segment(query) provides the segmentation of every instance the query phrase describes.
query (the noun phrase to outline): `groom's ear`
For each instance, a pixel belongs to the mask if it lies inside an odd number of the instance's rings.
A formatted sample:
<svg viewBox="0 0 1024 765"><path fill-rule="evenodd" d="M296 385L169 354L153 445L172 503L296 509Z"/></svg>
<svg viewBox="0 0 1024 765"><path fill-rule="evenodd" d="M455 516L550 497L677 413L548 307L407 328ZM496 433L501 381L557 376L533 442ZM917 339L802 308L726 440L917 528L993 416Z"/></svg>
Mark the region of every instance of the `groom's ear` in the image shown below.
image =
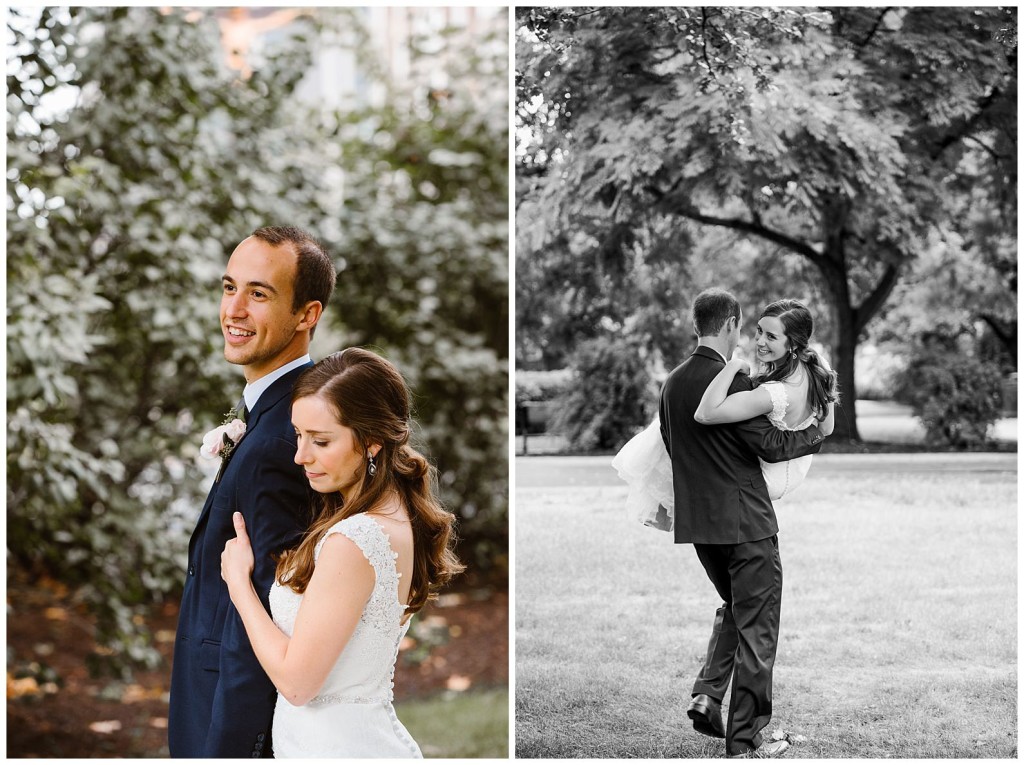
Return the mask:
<svg viewBox="0 0 1024 765"><path fill-rule="evenodd" d="M296 332L311 329L316 325L322 315L323 309L322 303L318 301L312 301L307 303L301 314L301 319L296 328Z"/></svg>

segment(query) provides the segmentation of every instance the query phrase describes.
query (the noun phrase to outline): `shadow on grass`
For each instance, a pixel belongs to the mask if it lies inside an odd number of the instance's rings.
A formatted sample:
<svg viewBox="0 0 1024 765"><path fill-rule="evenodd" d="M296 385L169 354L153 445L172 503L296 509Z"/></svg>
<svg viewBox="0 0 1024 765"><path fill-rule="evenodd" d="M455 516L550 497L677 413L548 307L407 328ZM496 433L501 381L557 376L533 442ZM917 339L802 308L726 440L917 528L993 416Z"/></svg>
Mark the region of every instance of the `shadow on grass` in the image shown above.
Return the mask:
<svg viewBox="0 0 1024 765"><path fill-rule="evenodd" d="M509 756L508 689L503 687L462 693L447 692L429 698L406 701L395 705L398 716L420 746L425 758L505 758Z"/></svg>

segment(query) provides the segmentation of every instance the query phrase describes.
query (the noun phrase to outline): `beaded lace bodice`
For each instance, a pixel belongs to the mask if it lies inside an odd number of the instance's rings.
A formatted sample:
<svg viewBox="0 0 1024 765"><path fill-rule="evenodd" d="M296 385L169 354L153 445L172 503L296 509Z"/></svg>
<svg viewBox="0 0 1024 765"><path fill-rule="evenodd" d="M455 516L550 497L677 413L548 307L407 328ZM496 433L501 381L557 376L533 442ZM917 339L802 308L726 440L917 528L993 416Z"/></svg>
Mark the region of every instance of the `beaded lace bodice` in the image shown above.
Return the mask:
<svg viewBox="0 0 1024 765"><path fill-rule="evenodd" d="M801 368L801 372L784 381L772 381L761 384L769 392L773 405L773 410L766 415L776 429L786 431L796 431L805 429L817 420L812 413L801 417L808 408L806 403L808 386L807 372ZM763 459L759 459L768 489L770 499L777 500L786 496L796 489L803 481L811 464L812 454L778 463L767 463Z"/></svg>
<svg viewBox="0 0 1024 765"><path fill-rule="evenodd" d="M315 706L336 703L376 703L393 701L393 676L400 642L408 629L409 623L400 623L407 607L399 602L398 589L400 575L396 567L397 554L391 547L389 537L380 524L369 515L359 514L340 521L328 530L315 548L314 559L318 559L322 547L329 535L339 533L354 541L374 569L375 583L356 628L318 694L308 705ZM275 582L269 594L273 621L288 635L292 635L302 596L287 587Z"/></svg>
<svg viewBox="0 0 1024 765"><path fill-rule="evenodd" d="M816 420L812 412L802 418L800 416L807 407L797 407L795 402L805 402L807 397L808 383L806 370L801 371L785 381L774 381L762 383L763 387L769 392L773 405L773 410L766 415L777 429L789 431L803 430Z"/></svg>

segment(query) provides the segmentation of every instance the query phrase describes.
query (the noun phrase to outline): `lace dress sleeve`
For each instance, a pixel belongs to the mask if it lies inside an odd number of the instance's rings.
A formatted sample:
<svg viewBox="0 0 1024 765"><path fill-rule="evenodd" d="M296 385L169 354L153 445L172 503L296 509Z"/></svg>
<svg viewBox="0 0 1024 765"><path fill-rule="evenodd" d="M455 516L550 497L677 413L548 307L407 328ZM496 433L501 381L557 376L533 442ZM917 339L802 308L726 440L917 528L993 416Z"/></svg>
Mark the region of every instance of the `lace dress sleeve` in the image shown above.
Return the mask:
<svg viewBox="0 0 1024 765"><path fill-rule="evenodd" d="M762 383L762 387L766 389L770 394L773 405L773 410L767 415L772 424L779 429L787 429L785 423L785 418L788 407L788 396L785 385L781 382L777 381Z"/></svg>

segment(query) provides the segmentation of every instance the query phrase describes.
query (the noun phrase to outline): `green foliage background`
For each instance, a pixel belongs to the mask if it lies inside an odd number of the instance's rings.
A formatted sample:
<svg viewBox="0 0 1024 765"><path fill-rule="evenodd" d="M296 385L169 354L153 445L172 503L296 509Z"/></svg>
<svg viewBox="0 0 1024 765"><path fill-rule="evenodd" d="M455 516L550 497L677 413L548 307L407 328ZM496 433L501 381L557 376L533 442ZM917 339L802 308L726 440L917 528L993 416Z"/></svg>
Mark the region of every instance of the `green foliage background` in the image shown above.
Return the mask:
<svg viewBox="0 0 1024 765"><path fill-rule="evenodd" d="M110 647L113 667L155 660L142 617L147 606L179 590L189 532L210 479L196 462L197 445L239 394L242 375L223 360L217 317L219 275L233 247L260 224L302 225L321 237L339 265L339 289L314 342L314 357L348 345L373 345L399 365L413 388L421 444L439 467L445 502L462 518L463 553L477 575L502 580L507 570L507 29L500 13L488 39L474 39L432 64L443 90L389 82L376 62L358 9L322 9L265 50L251 78L242 79L223 65L217 25L211 14L149 8L76 8L11 13L8 25L7 261L8 573L46 573L71 585L100 618L99 641ZM383 104L333 111L303 101L298 89L318 47L328 43L354 51L367 81L388 93ZM413 60L422 65L432 55L417 49Z"/></svg>

